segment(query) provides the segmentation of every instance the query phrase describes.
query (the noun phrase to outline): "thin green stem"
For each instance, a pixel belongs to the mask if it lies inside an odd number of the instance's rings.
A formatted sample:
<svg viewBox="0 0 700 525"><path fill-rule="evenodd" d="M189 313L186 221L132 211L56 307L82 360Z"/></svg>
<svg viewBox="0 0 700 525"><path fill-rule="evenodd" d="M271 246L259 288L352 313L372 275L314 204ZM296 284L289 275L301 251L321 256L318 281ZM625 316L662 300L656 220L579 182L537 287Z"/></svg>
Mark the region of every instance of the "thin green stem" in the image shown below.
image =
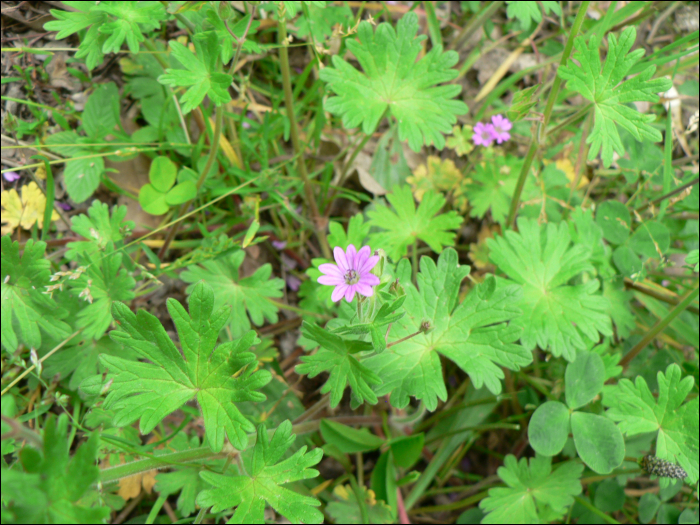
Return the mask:
<svg viewBox="0 0 700 525"><path fill-rule="evenodd" d="M688 291L681 299L677 306L670 311L664 318L659 320L647 333L622 359L619 364L624 368L638 355L641 350L669 325L672 321L690 305L698 295L700 291L700 283L696 282L694 288Z"/></svg>
<svg viewBox="0 0 700 525"><path fill-rule="evenodd" d="M297 167L302 180L312 220L315 226L315 232L318 238L323 255L327 259L332 259L331 251L326 237L325 226L321 222L315 197L310 181L307 170L294 109L293 93L291 85L291 78L288 53L288 45L284 7L281 7L278 25L278 32L280 43L279 55L287 115L290 122L290 134L295 154L297 158Z"/></svg>
<svg viewBox="0 0 700 525"><path fill-rule="evenodd" d="M506 227L511 228L515 220L519 206L522 192L528 175L532 166L533 161L541 145L543 145L546 139L546 131L552 112L553 108L558 96L562 81L561 77L557 75L554 80L553 84L548 96L548 101L544 113L543 120L539 125L538 131L534 133L524 163L522 167L512 199ZM572 27L560 62L560 66L564 66L569 58L573 49L574 41L584 21L588 6L591 1L583 1L578 10L577 15Z"/></svg>

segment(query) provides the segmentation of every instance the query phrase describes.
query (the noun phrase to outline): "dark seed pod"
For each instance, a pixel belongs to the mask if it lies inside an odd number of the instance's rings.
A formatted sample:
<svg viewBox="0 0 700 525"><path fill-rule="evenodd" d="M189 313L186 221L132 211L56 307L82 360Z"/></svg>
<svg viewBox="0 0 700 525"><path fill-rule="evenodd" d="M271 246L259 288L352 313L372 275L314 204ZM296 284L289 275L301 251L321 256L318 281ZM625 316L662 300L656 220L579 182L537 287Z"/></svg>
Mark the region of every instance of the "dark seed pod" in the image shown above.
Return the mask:
<svg viewBox="0 0 700 525"><path fill-rule="evenodd" d="M669 461L650 455L646 455L640 461L640 467L651 475L675 479L685 479L687 475L686 471L681 467Z"/></svg>

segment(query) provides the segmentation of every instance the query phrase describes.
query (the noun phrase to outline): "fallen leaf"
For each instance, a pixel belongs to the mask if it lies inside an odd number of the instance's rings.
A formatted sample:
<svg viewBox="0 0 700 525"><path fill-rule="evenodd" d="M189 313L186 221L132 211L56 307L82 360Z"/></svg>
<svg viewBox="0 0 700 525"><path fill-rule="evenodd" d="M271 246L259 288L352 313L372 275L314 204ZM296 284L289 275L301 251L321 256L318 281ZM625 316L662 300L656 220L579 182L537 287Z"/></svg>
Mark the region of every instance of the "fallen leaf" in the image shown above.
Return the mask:
<svg viewBox="0 0 700 525"><path fill-rule="evenodd" d="M21 198L15 189L6 190L1 192L1 198L2 210L1 217L3 225L1 229L2 235L11 233L19 226L25 229L31 229L36 222L39 228L43 228L43 222L44 212L46 205L46 199L43 193L38 186L33 181L21 188ZM57 212L53 209L51 219L52 222L58 220L59 216Z"/></svg>

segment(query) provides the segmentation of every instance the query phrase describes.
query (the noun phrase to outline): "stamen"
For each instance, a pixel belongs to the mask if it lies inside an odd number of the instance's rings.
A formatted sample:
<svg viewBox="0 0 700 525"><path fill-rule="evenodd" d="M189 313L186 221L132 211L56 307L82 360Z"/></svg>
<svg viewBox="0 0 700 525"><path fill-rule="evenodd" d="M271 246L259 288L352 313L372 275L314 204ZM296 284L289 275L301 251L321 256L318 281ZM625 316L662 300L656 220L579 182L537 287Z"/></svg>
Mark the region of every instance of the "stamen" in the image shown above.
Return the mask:
<svg viewBox="0 0 700 525"><path fill-rule="evenodd" d="M345 273L344 278L345 282L347 285L351 285L355 284L359 282L360 276L355 270L351 269Z"/></svg>

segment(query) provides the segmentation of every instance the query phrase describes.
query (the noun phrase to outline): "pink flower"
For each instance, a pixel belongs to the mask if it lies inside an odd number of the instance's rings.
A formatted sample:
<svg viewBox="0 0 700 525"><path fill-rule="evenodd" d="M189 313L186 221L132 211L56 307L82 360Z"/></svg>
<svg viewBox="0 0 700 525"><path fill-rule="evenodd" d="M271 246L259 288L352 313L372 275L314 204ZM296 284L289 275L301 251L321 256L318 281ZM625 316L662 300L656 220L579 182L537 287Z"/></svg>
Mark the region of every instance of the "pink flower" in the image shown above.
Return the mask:
<svg viewBox="0 0 700 525"><path fill-rule="evenodd" d="M497 141L498 145L510 139L511 137L510 133L507 132L512 129L512 123L506 118L499 114L492 117L492 138Z"/></svg>
<svg viewBox="0 0 700 525"><path fill-rule="evenodd" d="M472 139L475 145L479 145L487 147L491 145L494 139L493 135L494 129L492 124L484 124L480 122L474 126L474 133Z"/></svg>
<svg viewBox="0 0 700 525"><path fill-rule="evenodd" d="M374 292L372 287L380 283L380 278L370 272L379 260L380 256L370 256L371 250L369 246L362 247L358 252L351 243L345 252L339 247L334 247L334 257L337 265L330 263L321 264L318 269L324 274L318 278L319 284L335 286L332 296L332 301L337 302L344 296L348 303L353 300L355 292L367 297L372 296Z"/></svg>

